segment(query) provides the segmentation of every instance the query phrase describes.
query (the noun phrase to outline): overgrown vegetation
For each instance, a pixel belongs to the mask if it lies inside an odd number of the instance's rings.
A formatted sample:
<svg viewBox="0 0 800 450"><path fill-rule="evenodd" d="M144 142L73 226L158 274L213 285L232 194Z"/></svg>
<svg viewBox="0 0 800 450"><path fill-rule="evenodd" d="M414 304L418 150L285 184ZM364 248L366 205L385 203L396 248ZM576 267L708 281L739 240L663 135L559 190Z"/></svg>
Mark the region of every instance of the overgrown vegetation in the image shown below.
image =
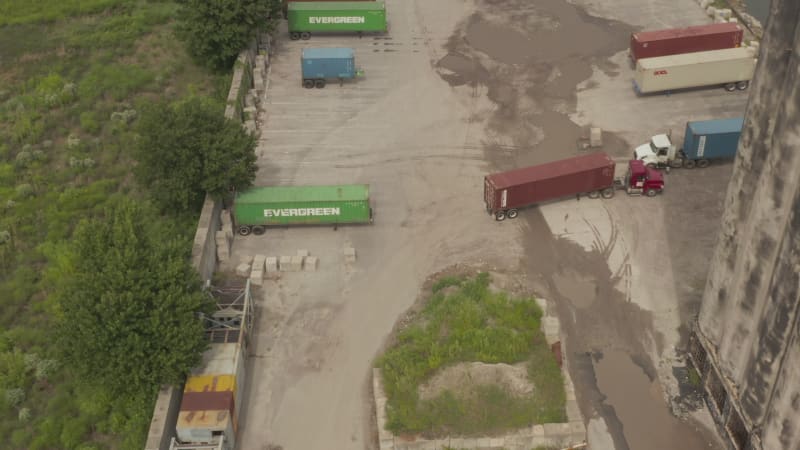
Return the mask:
<svg viewBox="0 0 800 450"><path fill-rule="evenodd" d="M145 107L137 129L140 135L135 154L138 164L136 175L142 185L148 186L153 199L162 210L183 213L200 210L206 192L219 198L233 190L245 189L251 186L256 173L255 139L238 124L224 117L222 106L201 98L192 97L183 101L171 104L161 101Z"/></svg>
<svg viewBox="0 0 800 450"><path fill-rule="evenodd" d="M10 0L0 2L0 281L0 448L17 450L58 449L142 449L158 383L173 380L195 361L200 348L192 313L205 307L186 263L198 210L185 209L165 215L154 208L132 205L150 196L149 187L134 182L137 123L155 100L171 103L200 98L221 112L230 82L229 71L215 76L193 62L182 43L174 37L179 7L174 1L118 0Z"/></svg>
<svg viewBox="0 0 800 450"><path fill-rule="evenodd" d="M387 398L387 428L396 433L421 433L427 436L492 434L537 423L559 422L565 420L565 395L562 375L540 329L541 310L532 298L513 298L502 292L489 290L489 274L482 273L474 277L453 277L443 278L434 283L430 299L409 326L399 332L395 343L377 362L382 371ZM528 375L535 389L531 395L515 396L496 385L479 385L468 395L458 396L448 390L429 400L420 399L418 387L439 370L456 362L513 363L528 362Z"/></svg>
<svg viewBox="0 0 800 450"><path fill-rule="evenodd" d="M190 52L197 62L215 70L227 68L233 63L239 53L251 40L258 29L263 27L270 16L280 10L280 0L178 0L182 5L179 34L186 43Z"/></svg>

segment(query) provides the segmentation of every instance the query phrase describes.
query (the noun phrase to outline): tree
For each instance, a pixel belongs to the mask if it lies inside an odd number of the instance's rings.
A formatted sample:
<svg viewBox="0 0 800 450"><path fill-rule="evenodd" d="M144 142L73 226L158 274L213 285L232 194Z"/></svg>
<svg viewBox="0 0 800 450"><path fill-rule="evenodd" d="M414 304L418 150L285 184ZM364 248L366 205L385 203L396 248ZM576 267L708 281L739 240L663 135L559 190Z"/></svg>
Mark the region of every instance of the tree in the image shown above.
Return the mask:
<svg viewBox="0 0 800 450"><path fill-rule="evenodd" d="M171 105L163 102L153 104L144 109L138 127L140 138L136 147L136 158L138 162L136 173L139 182L148 188L156 204L164 210L176 213L198 210L206 193L218 198L226 194L232 189L240 190L252 186L256 172L255 139L234 121L225 118L219 105L206 98L193 97Z"/></svg>
<svg viewBox="0 0 800 450"><path fill-rule="evenodd" d="M106 210L104 218L81 222L77 228L64 263L56 296L58 344L67 364L85 379L98 383L117 395L151 393L161 384L178 382L189 370L200 362L201 353L207 346L198 312L208 312L210 300L201 290L198 276L188 262L188 246L145 205L136 204L133 200L122 200L114 207Z"/></svg>
<svg viewBox="0 0 800 450"><path fill-rule="evenodd" d="M265 28L269 17L280 3L275 0L181 0L182 7L178 29L178 35L187 45L189 54L200 64L216 70L228 70L239 54L249 43L259 29Z"/></svg>

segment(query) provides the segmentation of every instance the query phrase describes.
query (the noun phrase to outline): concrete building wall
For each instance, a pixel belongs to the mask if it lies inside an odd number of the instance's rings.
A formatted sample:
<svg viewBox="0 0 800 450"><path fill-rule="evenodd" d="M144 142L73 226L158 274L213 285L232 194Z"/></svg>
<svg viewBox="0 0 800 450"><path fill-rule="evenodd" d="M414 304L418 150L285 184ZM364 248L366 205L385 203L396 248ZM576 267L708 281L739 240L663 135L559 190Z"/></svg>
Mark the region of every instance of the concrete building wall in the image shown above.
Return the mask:
<svg viewBox="0 0 800 450"><path fill-rule="evenodd" d="M736 436L737 446L743 441L741 427L770 449L800 449L800 346L797 335L800 304L800 27L800 3L796 0L772 0L772 13L765 32L732 178L728 189L720 236L708 280L698 321L698 336L711 366L704 368L714 377L705 387L715 391L716 407L730 435ZM723 386L725 397L718 392Z"/></svg>

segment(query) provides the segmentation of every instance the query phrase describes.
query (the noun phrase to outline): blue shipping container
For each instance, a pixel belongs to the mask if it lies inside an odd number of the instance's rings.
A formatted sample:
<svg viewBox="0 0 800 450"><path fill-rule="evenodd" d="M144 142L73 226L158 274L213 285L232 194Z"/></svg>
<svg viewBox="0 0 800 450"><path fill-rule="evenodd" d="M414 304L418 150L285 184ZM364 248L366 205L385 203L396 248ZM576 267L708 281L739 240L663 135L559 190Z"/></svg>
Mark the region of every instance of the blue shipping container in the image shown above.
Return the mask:
<svg viewBox="0 0 800 450"><path fill-rule="evenodd" d="M307 48L302 51L301 61L302 69L302 76L304 80L311 79L348 79L356 77L356 71L354 59L354 51L350 48Z"/></svg>
<svg viewBox="0 0 800 450"><path fill-rule="evenodd" d="M693 160L706 159L732 158L736 153L743 123L743 118L735 118L731 119L725 119L701 121L687 122L683 150L686 157Z"/></svg>

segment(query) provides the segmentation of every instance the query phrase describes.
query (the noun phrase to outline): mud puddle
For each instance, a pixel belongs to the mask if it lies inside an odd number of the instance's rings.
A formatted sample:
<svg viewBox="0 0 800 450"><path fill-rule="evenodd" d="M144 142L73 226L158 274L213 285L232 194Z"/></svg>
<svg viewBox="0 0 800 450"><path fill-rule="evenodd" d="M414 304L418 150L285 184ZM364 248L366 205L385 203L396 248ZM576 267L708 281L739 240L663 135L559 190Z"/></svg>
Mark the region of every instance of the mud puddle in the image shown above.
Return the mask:
<svg viewBox="0 0 800 450"><path fill-rule="evenodd" d="M650 378L641 367L636 364L626 352L613 350L604 352L594 366L598 389L606 398L605 403L611 407L622 424L622 433L629 449L664 450L710 448L705 439L687 424L672 416L664 403L662 390L658 382Z"/></svg>

